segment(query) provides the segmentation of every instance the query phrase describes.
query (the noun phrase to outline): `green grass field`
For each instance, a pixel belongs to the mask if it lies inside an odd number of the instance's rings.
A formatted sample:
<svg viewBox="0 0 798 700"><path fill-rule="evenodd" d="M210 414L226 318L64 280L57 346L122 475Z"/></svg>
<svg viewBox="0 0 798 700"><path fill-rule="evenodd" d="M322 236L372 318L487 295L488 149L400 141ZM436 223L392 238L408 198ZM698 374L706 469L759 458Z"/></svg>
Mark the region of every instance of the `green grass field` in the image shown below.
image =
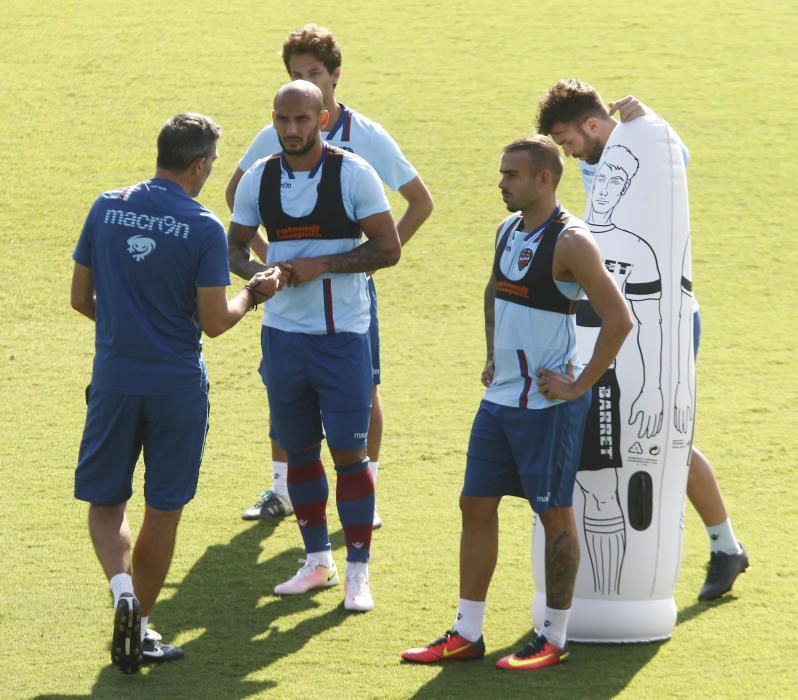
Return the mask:
<svg viewBox="0 0 798 700"><path fill-rule="evenodd" d="M798 678L795 467L797 378L792 366L798 254L794 184L798 179L794 116L798 103L798 11L792 0L631 3L575 1L559 7L527 2L349 2L121 3L0 0L1 61L0 148L6 163L0 187L0 359L0 494L0 696L9 698L80 697L227 698L670 697L795 697ZM92 370L93 326L68 306L72 251L88 207L100 191L149 177L154 169L156 133L167 116L187 109L211 114L224 128L216 169L199 199L227 221L224 186L251 138L269 118L272 95L286 77L278 52L285 33L308 20L331 26L345 51L339 98L386 126L424 177L436 200L436 212L405 251L399 267L379 274L386 433L379 484L379 509L386 525L375 535L371 582L378 608L367 616L344 615L339 589L287 601L271 596L273 585L294 573L301 550L295 522L246 525L239 514L268 482L265 397L259 377L259 319L254 315L205 347L212 383L213 420L197 499L184 512L174 563L151 622L186 651L186 661L125 678L109 665L110 601L86 531L86 506L72 498L72 478L84 416L83 390ZM677 600L680 621L668 643L623 647L575 646L569 664L537 674L500 674L491 663L528 634L531 589L529 508L517 499L503 503L500 556L485 623L490 659L453 668L407 667L398 662L402 648L431 640L450 625L457 600L458 499L470 422L482 392L478 379L484 357L482 300L496 224L506 215L496 187L500 148L531 130L539 95L561 77L581 77L610 99L633 93L666 117L689 146L694 281L704 317L696 442L714 464L737 534L751 554L752 566L723 601L709 606L695 602L709 552L702 524L689 506ZM575 162L569 163L559 195L566 206L581 213L584 197ZM333 508L329 509L338 563L344 560L343 537ZM142 518L141 475L129 511L134 529Z"/></svg>

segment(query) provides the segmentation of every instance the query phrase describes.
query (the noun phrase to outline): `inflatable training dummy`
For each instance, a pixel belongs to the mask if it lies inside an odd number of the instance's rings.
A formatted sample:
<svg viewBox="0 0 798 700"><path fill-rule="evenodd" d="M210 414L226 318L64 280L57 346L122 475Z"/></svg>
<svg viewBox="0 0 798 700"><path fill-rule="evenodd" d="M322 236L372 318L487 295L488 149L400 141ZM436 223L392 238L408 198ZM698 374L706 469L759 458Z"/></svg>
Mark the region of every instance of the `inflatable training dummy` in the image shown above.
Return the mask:
<svg viewBox="0 0 798 700"><path fill-rule="evenodd" d="M615 127L596 168L584 218L600 246L606 265L630 306L635 324L613 364L594 386L574 494L574 514L580 539L581 557L567 634L574 641L617 642L645 642L669 637L677 618L673 595L678 577L682 540L685 490L691 452L694 412L694 361L692 349L692 300L689 211L685 166L679 139L667 123L654 114ZM545 609L544 534L537 521L533 541L533 566L537 593L533 602L533 620L540 631ZM577 343L583 363L590 358L599 329L599 319L585 299L577 307Z"/></svg>

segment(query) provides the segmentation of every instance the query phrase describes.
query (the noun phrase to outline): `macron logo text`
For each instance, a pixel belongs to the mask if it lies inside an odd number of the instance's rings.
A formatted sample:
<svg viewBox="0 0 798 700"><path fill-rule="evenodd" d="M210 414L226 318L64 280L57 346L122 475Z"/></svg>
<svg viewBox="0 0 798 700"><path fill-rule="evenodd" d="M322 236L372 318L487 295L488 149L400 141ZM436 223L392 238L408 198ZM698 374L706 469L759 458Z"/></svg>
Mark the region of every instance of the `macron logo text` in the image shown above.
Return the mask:
<svg viewBox="0 0 798 700"><path fill-rule="evenodd" d="M157 217L135 212L110 209L105 212L104 223L138 229L142 231L152 231L156 230L164 234L187 239L190 231L189 225L170 216Z"/></svg>

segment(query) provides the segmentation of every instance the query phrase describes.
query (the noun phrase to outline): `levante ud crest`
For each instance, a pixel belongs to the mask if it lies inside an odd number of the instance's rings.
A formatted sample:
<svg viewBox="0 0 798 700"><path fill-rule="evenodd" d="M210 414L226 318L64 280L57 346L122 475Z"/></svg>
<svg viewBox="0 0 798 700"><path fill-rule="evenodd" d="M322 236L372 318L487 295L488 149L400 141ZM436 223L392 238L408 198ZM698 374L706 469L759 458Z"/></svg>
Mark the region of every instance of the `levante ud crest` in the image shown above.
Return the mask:
<svg viewBox="0 0 798 700"><path fill-rule="evenodd" d="M519 271L523 271L530 264L533 257L533 251L528 248L524 248L519 255L517 263Z"/></svg>

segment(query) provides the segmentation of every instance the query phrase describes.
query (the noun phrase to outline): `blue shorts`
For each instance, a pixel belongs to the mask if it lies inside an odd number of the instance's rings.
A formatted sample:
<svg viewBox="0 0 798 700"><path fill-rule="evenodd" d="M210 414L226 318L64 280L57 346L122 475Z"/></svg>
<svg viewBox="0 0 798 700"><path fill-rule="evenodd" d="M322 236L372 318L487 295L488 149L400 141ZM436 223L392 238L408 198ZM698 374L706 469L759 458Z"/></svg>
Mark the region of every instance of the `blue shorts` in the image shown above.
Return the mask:
<svg viewBox="0 0 798 700"><path fill-rule="evenodd" d="M381 383L380 364L380 348L379 325L377 306L377 297L373 277L369 275L368 280L368 286L370 298L370 316L369 337L371 349L372 379L374 385L378 385Z"/></svg>
<svg viewBox="0 0 798 700"><path fill-rule="evenodd" d="M113 505L128 501L132 494L132 482L135 465L143 449L145 469L144 493L147 504L159 510L173 510L181 508L193 498L196 491L209 421L209 405L207 388L200 388L186 393L152 396L121 395L108 393L89 387L87 391L87 416L75 476L75 498L99 505Z"/></svg>
<svg viewBox="0 0 798 700"><path fill-rule="evenodd" d="M365 448L368 431L372 391L370 350L368 335L342 332L331 335L316 335L282 331L263 325L261 339L263 355L259 370L268 393L273 435L285 450L297 450L316 444L326 435L328 445L333 449L350 450Z"/></svg>
<svg viewBox="0 0 798 700"><path fill-rule="evenodd" d="M575 400L538 410L503 406L483 400L474 419L468 450L467 462L462 495L478 497L497 497L512 495L526 498L536 513L543 513L550 507L570 507L573 501L573 492L586 418L591 398L590 391Z"/></svg>

